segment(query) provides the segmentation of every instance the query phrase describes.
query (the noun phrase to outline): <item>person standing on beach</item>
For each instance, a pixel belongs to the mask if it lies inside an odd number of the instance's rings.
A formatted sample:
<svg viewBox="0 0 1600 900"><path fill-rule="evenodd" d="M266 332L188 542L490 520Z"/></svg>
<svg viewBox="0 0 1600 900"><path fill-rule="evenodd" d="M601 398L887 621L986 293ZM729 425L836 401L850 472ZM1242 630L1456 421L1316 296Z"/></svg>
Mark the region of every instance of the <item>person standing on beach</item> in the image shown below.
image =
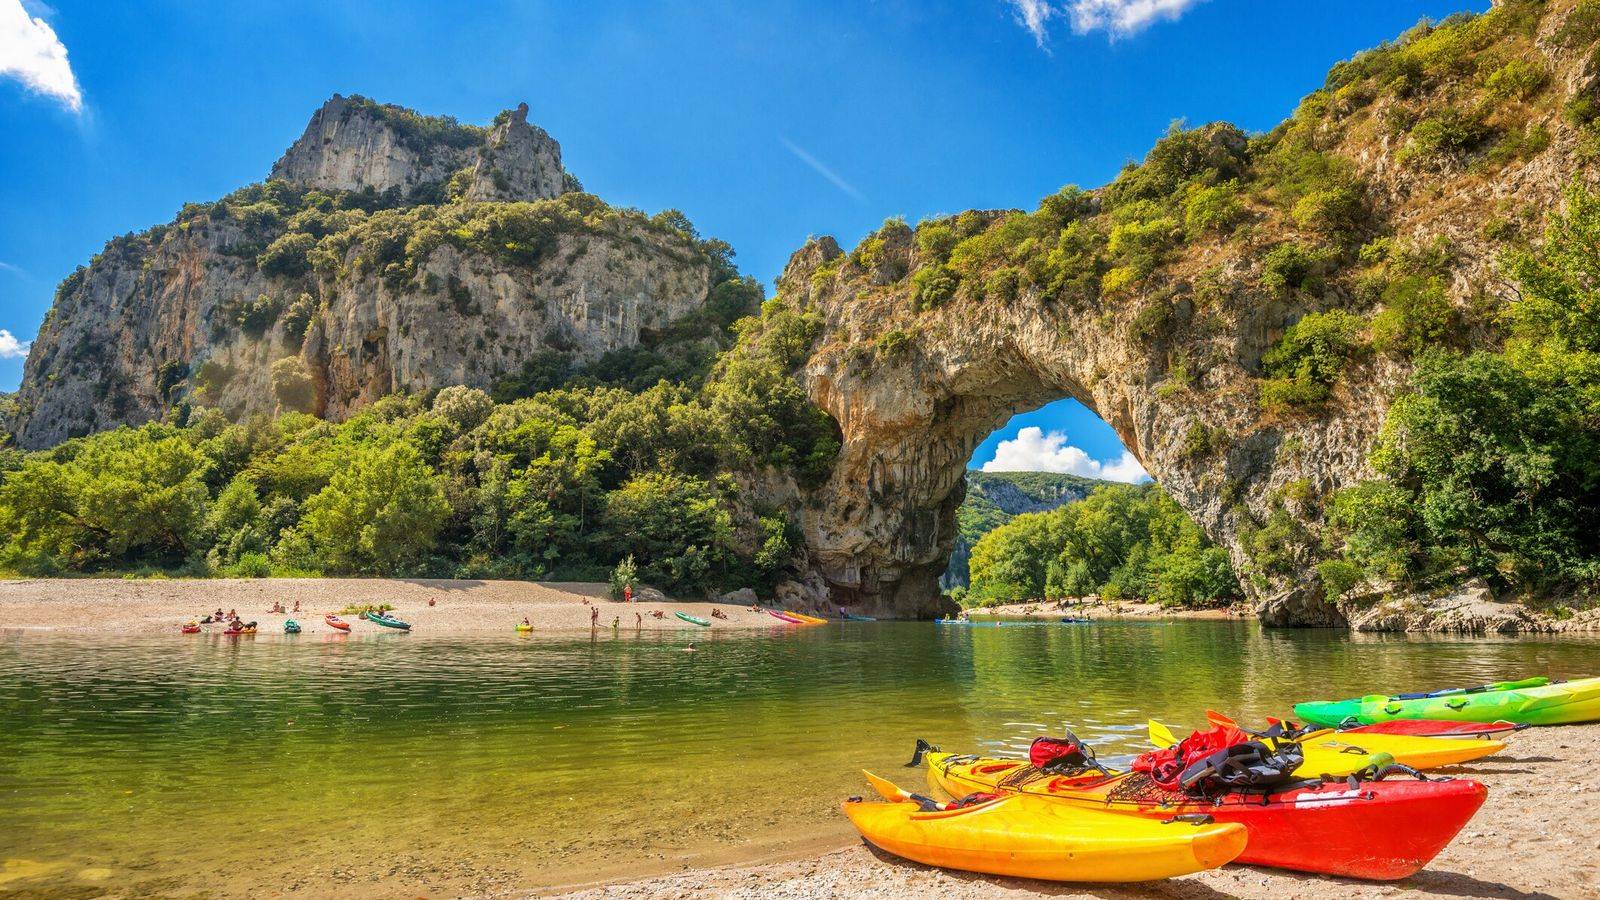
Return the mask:
<svg viewBox="0 0 1600 900"><path fill-rule="evenodd" d="M591 607L591 627L594 628L598 626L598 617L599 615L597 607Z"/></svg>
<svg viewBox="0 0 1600 900"><path fill-rule="evenodd" d="M633 593L631 584L626 584L623 593L623 598L625 603L631 603L632 601Z"/></svg>
<svg viewBox="0 0 1600 900"><path fill-rule="evenodd" d="M636 629L642 629L642 614L636 611Z"/></svg>

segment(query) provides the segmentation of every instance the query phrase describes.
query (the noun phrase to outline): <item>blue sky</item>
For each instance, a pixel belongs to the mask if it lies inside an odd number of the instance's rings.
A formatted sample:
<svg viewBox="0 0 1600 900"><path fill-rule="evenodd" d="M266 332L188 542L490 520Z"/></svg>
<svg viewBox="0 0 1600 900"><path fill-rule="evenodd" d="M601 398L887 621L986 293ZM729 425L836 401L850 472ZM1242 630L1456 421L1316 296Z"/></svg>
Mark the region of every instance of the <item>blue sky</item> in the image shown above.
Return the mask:
<svg viewBox="0 0 1600 900"><path fill-rule="evenodd" d="M57 283L115 235L168 221L183 202L211 199L264 176L320 103L334 92L357 93L478 124L520 101L562 145L567 167L606 201L647 209L681 207L705 233L731 241L745 270L769 282L808 235L833 234L848 247L888 216L922 217L970 208L1027 207L1064 184L1099 185L1144 152L1174 118L1197 124L1221 118L1260 131L1283 119L1335 61L1396 35L1421 17L1488 8L1488 0L1360 0L1266 4L1256 0L913 0L618 2L417 3L394 0L206 4L175 0L131 4L84 0L0 0L0 316L0 391L16 388L25 344L36 332ZM1014 420L974 456L975 466L992 460L999 443L1034 425L1009 455L1060 467L1075 465L1074 447L1119 473L1120 446L1109 429L1076 404L1063 402Z"/></svg>

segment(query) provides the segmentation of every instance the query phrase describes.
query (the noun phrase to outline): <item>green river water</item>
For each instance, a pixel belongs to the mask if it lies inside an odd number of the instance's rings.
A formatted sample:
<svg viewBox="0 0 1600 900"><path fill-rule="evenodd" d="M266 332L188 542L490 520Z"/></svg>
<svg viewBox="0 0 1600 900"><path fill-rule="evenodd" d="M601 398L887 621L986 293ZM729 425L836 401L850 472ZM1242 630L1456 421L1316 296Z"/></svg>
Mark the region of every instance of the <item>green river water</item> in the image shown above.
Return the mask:
<svg viewBox="0 0 1600 900"><path fill-rule="evenodd" d="M539 888L808 851L852 839L836 803L864 789L863 766L920 787L922 774L901 769L919 735L951 749L1003 753L1023 750L1033 737L1071 727L1110 757L1140 750L1148 716L1193 725L1209 706L1255 720L1303 699L1469 683L1534 674L1571 677L1600 674L1600 640L1573 638L1507 640L1354 636L1335 631L1268 631L1242 621L964 627L914 623L855 623L749 632L432 638L425 635L87 638L0 633L0 895L299 891L384 895Z"/></svg>

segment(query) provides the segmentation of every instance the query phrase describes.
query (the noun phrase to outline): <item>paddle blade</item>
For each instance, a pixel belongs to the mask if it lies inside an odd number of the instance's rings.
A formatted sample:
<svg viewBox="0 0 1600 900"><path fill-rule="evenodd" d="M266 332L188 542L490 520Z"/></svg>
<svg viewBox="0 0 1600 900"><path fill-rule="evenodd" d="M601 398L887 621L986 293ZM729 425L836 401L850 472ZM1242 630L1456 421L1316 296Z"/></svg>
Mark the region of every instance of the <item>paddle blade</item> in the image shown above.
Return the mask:
<svg viewBox="0 0 1600 900"><path fill-rule="evenodd" d="M1148 725L1149 738L1152 745L1158 748L1164 748L1177 745L1180 741L1170 727L1155 720L1149 720Z"/></svg>
<svg viewBox="0 0 1600 900"><path fill-rule="evenodd" d="M863 770L863 774L877 793L884 799L890 801L905 801L911 799L911 795L886 779L877 776L870 772Z"/></svg>
<svg viewBox="0 0 1600 900"><path fill-rule="evenodd" d="M1212 726L1233 727L1238 727L1236 721L1230 717L1213 710L1206 710L1206 716L1208 721Z"/></svg>

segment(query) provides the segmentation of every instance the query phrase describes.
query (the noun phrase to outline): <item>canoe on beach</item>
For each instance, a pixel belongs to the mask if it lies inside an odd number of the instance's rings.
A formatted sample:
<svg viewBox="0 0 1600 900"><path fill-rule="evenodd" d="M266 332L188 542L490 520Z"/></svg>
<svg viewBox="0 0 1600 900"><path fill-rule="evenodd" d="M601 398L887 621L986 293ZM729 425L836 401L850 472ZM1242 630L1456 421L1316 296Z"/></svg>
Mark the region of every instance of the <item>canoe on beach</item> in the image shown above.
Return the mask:
<svg viewBox="0 0 1600 900"><path fill-rule="evenodd" d="M1532 725L1554 725L1600 720L1600 677L1568 681L1551 681L1543 677L1496 683L1471 688L1442 690L1424 694L1374 695L1338 701L1320 701L1295 704L1294 714L1304 721L1329 727L1414 719L1466 722L1507 722Z"/></svg>
<svg viewBox="0 0 1600 900"><path fill-rule="evenodd" d="M686 622L703 627L709 627L712 623L707 619L695 616L682 612L673 612L676 617Z"/></svg>
<svg viewBox="0 0 1600 900"><path fill-rule="evenodd" d="M1079 882L1136 882L1179 876L1214 868L1233 860L1246 848L1246 832L1240 825L1181 822L1171 824L1023 794L1014 794L955 808L936 809L930 802L869 774L869 780L886 802L847 800L841 809L870 844L888 852L924 864L1016 877Z"/></svg>

